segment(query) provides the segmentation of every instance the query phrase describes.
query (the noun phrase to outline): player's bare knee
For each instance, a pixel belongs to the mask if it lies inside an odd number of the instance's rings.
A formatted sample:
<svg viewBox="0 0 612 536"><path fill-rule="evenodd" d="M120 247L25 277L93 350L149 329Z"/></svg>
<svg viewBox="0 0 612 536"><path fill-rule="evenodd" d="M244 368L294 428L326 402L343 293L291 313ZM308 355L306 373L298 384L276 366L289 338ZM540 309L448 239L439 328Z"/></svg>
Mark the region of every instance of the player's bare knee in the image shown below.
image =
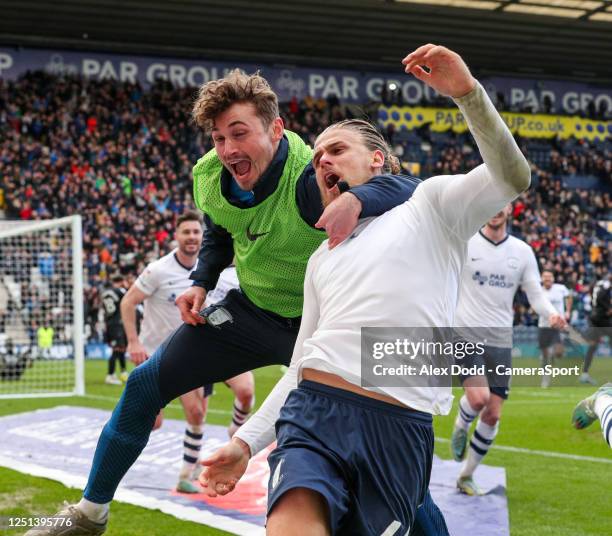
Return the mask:
<svg viewBox="0 0 612 536"><path fill-rule="evenodd" d="M184 407L187 422L192 425L201 425L203 422L205 417L205 413L202 408L201 405L197 404L191 405L191 404Z"/></svg>
<svg viewBox="0 0 612 536"><path fill-rule="evenodd" d="M489 402L490 398L490 394L488 389L473 388L465 391L470 405L474 410L479 411L486 407Z"/></svg>
<svg viewBox="0 0 612 536"><path fill-rule="evenodd" d="M266 532L267 536L290 536L294 535L321 536L331 535L328 506L322 495L312 490L304 488L295 488L284 493L276 503L267 519Z"/></svg>
<svg viewBox="0 0 612 536"><path fill-rule="evenodd" d="M254 390L253 385L245 385L247 386L242 386L238 389L234 391L235 396L238 400L243 408L251 407L253 399L254 394Z"/></svg>
<svg viewBox="0 0 612 536"><path fill-rule="evenodd" d="M486 407L480 417L483 422L490 426L495 426L499 422L501 415L501 408L494 408Z"/></svg>

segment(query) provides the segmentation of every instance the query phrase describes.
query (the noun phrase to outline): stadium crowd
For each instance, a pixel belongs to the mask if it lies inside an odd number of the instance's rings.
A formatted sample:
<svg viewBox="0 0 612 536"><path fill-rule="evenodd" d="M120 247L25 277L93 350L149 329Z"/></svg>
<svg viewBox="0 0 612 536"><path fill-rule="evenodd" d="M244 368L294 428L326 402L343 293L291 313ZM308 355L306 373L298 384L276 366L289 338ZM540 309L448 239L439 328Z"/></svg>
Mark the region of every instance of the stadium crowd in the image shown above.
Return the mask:
<svg viewBox="0 0 612 536"><path fill-rule="evenodd" d="M191 167L210 146L206 136L196 130L189 116L196 89L177 89L162 80L146 91L136 85L107 81L97 82L74 78L59 78L40 72L30 73L15 82L0 79L0 209L8 219L32 220L79 214L83 216L86 316L92 337L96 337L100 292L114 271L136 275L147 263L170 249L175 218L186 208L191 208ZM531 243L543 268L553 269L557 279L574 291L574 321L581 322L589 308L589 288L607 271L612 253L609 242L598 226L598 220L611 220L610 194L597 190L563 188L565 176L588 174L609 185L612 174L611 142L592 144L576 140L541 142L534 149L528 140L518 140L532 163L534 185L515 205L511 232ZM409 133L385 132L408 173L429 177L436 174L459 173L480 163L478 153L469 136L432 132L424 128ZM328 124L360 112L333 99L319 100L308 98L283 104L282 109L285 125L310 143ZM531 324L536 320L519 295L516 322ZM376 110L372 107L367 115L376 117Z"/></svg>

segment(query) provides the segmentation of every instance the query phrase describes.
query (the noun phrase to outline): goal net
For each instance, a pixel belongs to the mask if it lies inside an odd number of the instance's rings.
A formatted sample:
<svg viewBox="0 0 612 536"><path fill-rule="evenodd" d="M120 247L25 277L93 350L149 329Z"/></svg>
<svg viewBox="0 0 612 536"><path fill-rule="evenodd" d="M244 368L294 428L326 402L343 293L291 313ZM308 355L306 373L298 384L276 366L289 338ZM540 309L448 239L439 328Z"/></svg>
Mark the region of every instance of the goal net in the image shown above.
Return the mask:
<svg viewBox="0 0 612 536"><path fill-rule="evenodd" d="M0 398L63 396L84 393L83 285L82 266L82 236L80 215L38 222L0 220Z"/></svg>

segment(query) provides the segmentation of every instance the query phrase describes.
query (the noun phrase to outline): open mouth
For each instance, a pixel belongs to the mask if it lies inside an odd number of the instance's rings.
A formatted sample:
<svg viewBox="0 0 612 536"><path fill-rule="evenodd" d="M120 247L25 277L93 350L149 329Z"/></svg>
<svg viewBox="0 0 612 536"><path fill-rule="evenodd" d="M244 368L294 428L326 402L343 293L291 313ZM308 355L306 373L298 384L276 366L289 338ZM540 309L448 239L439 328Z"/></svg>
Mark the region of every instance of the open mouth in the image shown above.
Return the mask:
<svg viewBox="0 0 612 536"><path fill-rule="evenodd" d="M235 178L240 178L246 176L250 172L251 168L251 162L248 160L240 160L229 164L232 170L232 173Z"/></svg>
<svg viewBox="0 0 612 536"><path fill-rule="evenodd" d="M341 179L338 175L332 172L325 174L324 179L325 185L326 183L327 188L331 190L334 186L336 186Z"/></svg>

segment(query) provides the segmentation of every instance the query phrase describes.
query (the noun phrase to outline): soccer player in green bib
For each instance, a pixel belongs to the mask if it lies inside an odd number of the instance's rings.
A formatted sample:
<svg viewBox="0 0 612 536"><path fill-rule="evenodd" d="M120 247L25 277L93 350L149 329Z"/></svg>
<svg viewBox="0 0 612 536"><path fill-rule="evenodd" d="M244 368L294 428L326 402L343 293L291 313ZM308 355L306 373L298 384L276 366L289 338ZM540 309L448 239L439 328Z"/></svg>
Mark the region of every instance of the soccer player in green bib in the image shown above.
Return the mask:
<svg viewBox="0 0 612 536"><path fill-rule="evenodd" d="M202 385L226 380L246 371L273 364L289 364L299 328L303 302L303 283L308 258L329 235L331 248L349 237L359 218L379 215L408 200L418 183L391 173L399 173L398 160L387 152L385 175L376 175L367 183L344 192L324 210L311 161L312 151L297 134L285 130L279 114L277 97L263 77L234 71L224 78L203 85L192 111L196 124L212 136L214 148L198 161L193 171L195 203L204 212L206 228L197 267L191 275L195 285L176 300L185 323L162 344L151 358L132 372L119 402L100 436L83 498L77 505L68 505L56 515L70 518L71 528L63 524L31 530L30 535L84 535L102 534L106 529L110 502L122 478L145 447L158 412L172 400ZM207 292L215 287L220 273L235 259L240 289L230 291L224 300L201 311ZM326 178L327 188L333 192L347 189L345 178L330 172Z"/></svg>

